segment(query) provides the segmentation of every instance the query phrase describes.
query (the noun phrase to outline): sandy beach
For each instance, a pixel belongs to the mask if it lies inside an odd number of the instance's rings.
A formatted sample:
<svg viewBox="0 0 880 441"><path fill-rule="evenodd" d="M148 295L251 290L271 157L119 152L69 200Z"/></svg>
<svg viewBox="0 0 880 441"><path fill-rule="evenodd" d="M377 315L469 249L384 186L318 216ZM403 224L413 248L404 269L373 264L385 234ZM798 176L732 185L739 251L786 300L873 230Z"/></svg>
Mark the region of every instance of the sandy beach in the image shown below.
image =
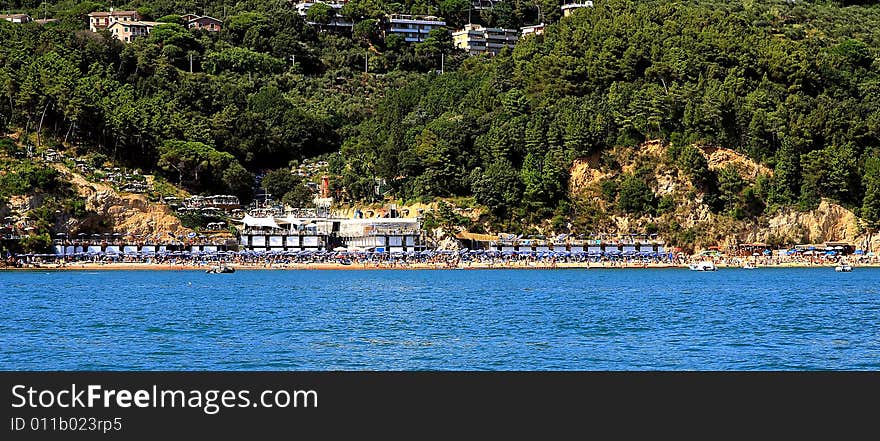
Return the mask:
<svg viewBox="0 0 880 441"><path fill-rule="evenodd" d="M238 270L427 270L508 269L618 269L673 268L688 269L687 263L676 264L672 263L570 262L524 262L502 263L469 262L456 265L449 265L445 263L377 263L373 262L344 264L335 262L317 262L315 263L271 263L261 264L227 263L226 265ZM0 271L32 271L36 270L69 271L141 270L160 271L178 271L207 270L220 262L209 262L193 264L152 263L136 262L115 262L111 263L93 262L74 262L72 263L43 263L18 267L0 267ZM833 269L837 264L833 262L816 263L793 261L785 262L757 263L757 269L774 268L818 268ZM715 262L719 269L730 268L742 268L742 263ZM880 262L856 263L852 267L880 267Z"/></svg>

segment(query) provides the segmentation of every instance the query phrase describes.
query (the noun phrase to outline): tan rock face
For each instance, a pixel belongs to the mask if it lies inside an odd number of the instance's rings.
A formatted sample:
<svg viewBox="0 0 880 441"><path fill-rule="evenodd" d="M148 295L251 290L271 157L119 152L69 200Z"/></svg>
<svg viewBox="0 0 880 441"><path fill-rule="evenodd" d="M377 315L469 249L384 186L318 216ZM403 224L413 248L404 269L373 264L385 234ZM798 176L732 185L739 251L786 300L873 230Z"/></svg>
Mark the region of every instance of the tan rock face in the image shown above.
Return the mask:
<svg viewBox="0 0 880 441"><path fill-rule="evenodd" d="M838 241L853 243L856 247L865 249L880 250L880 233L870 238L859 231L857 218L854 213L839 205L829 201L823 201L815 210L804 212L788 209L759 220L758 225L733 220L712 214L708 206L703 203L703 194L672 168L665 168L660 164L667 147L655 140L641 144L638 149L618 149L614 154L623 169L611 172L626 172L627 168L632 169L636 161L657 163L655 193L659 196L674 195L677 205L673 219L685 228L697 228L707 240L716 241L720 244L737 242L821 243ZM772 176L772 170L730 149L704 145L696 145L706 158L709 168L715 171L732 165L746 181L753 181L761 174ZM570 191L572 195L585 195L597 192L598 183L609 175L600 171L598 156L574 160L571 170ZM647 217L636 219L626 216L610 216L612 228L622 231L637 231L648 221L658 221Z"/></svg>
<svg viewBox="0 0 880 441"><path fill-rule="evenodd" d="M167 205L150 203L145 196L137 194L131 195L120 195L106 191L100 191L87 199L87 208L100 214L106 215L110 219L114 232L143 236L166 236L169 232L178 236L187 234L192 231L182 226L178 218L174 216Z"/></svg>
<svg viewBox="0 0 880 441"><path fill-rule="evenodd" d="M706 158L708 166L710 170L717 170L732 164L744 179L753 180L760 174L772 175L773 173L771 169L752 160L747 157L729 149L709 146L701 146L700 148Z"/></svg>
<svg viewBox="0 0 880 441"><path fill-rule="evenodd" d="M178 218L173 215L170 208L164 204L150 202L143 194L118 194L112 187L99 183L89 182L80 175L72 172L61 164L53 165L74 184L79 194L86 198L86 208L108 219L114 232L140 236L167 237L169 232L179 237L188 234L191 230L182 226Z"/></svg>
<svg viewBox="0 0 880 441"><path fill-rule="evenodd" d="M445 236L442 240L438 241L436 248L438 250L450 250L457 251L462 249L462 245L460 241L451 236Z"/></svg>
<svg viewBox="0 0 880 441"><path fill-rule="evenodd" d="M601 172L589 159L576 159L570 169L569 191L573 193L578 193L587 187L598 182L608 174Z"/></svg>
<svg viewBox="0 0 880 441"><path fill-rule="evenodd" d="M852 212L837 204L823 200L816 209L808 212L801 212L791 209L787 209L768 219L767 226L758 235L758 240L765 240L771 237L784 238L794 243L804 242L815 243L834 241L857 243L865 238L858 235L857 217Z"/></svg>

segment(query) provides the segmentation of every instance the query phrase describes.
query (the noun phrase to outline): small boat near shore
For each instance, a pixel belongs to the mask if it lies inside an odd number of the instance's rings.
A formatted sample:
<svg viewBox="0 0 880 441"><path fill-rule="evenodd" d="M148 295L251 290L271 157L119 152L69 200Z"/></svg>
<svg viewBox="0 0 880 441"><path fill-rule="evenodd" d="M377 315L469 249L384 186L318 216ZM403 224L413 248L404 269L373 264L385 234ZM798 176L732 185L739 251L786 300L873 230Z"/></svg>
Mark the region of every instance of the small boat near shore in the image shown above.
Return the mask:
<svg viewBox="0 0 880 441"><path fill-rule="evenodd" d="M708 261L702 261L700 262L688 264L689 269L693 271L716 271L717 268L714 262Z"/></svg>
<svg viewBox="0 0 880 441"><path fill-rule="evenodd" d="M205 271L207 272L205 273L212 274L235 273L235 268L225 265L219 265L221 266L216 266L212 267Z"/></svg>
<svg viewBox="0 0 880 441"><path fill-rule="evenodd" d="M741 268L746 269L757 269L757 266L750 262L748 262Z"/></svg>
<svg viewBox="0 0 880 441"><path fill-rule="evenodd" d="M843 263L836 266L835 269L836 272L849 272L853 271L853 267L851 265L844 263Z"/></svg>

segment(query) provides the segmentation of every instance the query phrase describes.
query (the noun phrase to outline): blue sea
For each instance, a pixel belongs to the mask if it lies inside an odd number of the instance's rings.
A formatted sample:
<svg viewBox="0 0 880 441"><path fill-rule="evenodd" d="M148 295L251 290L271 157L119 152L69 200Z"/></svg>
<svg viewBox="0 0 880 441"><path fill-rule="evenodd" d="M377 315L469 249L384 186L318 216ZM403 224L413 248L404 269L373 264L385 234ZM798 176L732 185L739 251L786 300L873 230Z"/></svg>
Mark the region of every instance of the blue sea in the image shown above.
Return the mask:
<svg viewBox="0 0 880 441"><path fill-rule="evenodd" d="M680 269L431 270L310 271L240 270L233 274L206 274L202 271L120 271L0 272L0 370L641 370L880 370L880 269L856 268L852 273L836 273L832 268L770 269L722 269L716 272L697 272Z"/></svg>

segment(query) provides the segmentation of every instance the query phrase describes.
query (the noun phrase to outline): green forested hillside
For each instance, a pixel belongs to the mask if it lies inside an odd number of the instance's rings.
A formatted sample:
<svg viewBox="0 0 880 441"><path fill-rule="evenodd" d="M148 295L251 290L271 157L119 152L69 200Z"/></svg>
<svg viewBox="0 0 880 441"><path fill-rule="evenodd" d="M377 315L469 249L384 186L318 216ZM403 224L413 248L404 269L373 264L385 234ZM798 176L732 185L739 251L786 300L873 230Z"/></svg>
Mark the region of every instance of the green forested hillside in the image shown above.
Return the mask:
<svg viewBox="0 0 880 441"><path fill-rule="evenodd" d="M358 125L356 135L343 141L342 156L351 183L371 174L391 180L397 193L409 197L472 194L502 217L548 218L554 214L570 218L578 202L566 198L566 173L573 158L603 152L616 145L635 147L649 138L672 142L671 159L703 192L718 213L757 198L770 208L793 204L810 209L824 196L861 211L876 223L878 141L880 136L880 51L880 8L777 2L694 2L601 0L548 28L544 35L521 40L512 54L491 60L471 59L454 73L424 79L388 95L373 118ZM704 159L689 146L694 143L706 143L734 149L774 168L773 178L754 188L709 172ZM660 201L636 202L611 199L623 213L635 206L646 212L654 210ZM762 210L730 210L737 217L761 215ZM617 184L633 187L631 176L622 176ZM638 173L637 179L651 182L651 173Z"/></svg>
<svg viewBox="0 0 880 441"><path fill-rule="evenodd" d="M568 190L568 171L575 158L598 154L612 169L616 165L605 153L615 146L632 148L649 139L662 139L671 145L667 159L697 186L714 211L739 219L753 218L781 206L814 207L823 196L856 210L876 229L880 206L880 8L831 2L741 1L645 1L603 0L561 19L557 1L538 2L548 27L543 35L522 38L515 49L493 58L468 57L453 47L449 31L434 31L425 43L407 44L396 38L382 38L376 19L391 11L444 15L452 28L467 21L467 1L413 2L352 1L342 11L357 22L351 35L326 32L306 23L289 4L269 1L217 2L206 6L186 1L142 0L119 6L170 23L156 28L152 35L126 45L87 30L85 14L109 5L91 2L12 2L11 8L61 19L56 23L16 25L0 21L0 129L42 134L40 143L67 142L81 152L99 152L125 164L162 172L172 181L197 192L231 191L245 198L252 194L253 174L283 167L290 161L327 154L335 180L349 200L374 200L376 181L385 181L388 195L407 200L470 195L490 210L495 221L556 219L557 226L595 209L595 202L572 197ZM658 212L670 203L652 195L653 171L641 168L608 181L603 210L636 216ZM753 183L708 169L694 142L732 148L775 170ZM487 24L516 27L539 21L534 2L504 2L471 18ZM222 33L187 31L173 17L190 11L226 18Z"/></svg>

